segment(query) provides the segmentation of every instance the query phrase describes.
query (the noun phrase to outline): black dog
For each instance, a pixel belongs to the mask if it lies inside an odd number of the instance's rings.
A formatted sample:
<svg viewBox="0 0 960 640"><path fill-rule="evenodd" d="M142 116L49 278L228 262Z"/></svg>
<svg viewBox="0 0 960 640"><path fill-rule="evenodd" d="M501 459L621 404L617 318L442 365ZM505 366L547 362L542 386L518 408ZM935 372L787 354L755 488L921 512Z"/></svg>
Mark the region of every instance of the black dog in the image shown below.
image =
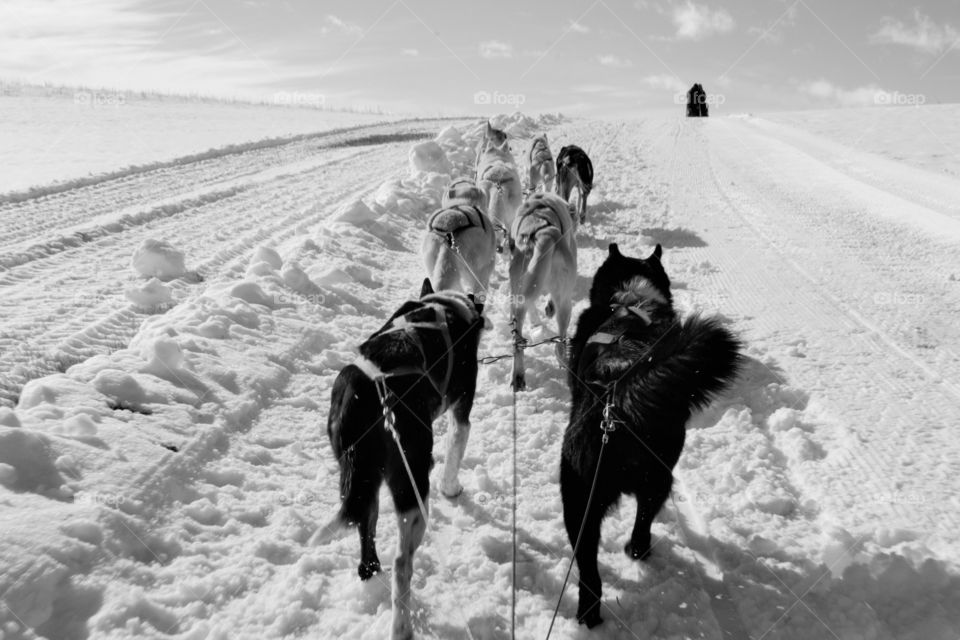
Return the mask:
<svg viewBox="0 0 960 640"><path fill-rule="evenodd" d="M681 321L673 310L669 279L661 263L662 250L659 244L647 260L623 257L615 243L610 245L607 259L596 272L590 293L590 307L581 314L572 344L571 366L568 380L572 395L571 418L563 440L560 480L565 524L580 572L578 621L592 628L602 622L600 614L601 581L597 561L602 519L624 492L637 497L637 517L625 553L635 559L647 558L651 549L650 525L671 491L673 469L680 456L685 438L685 426L693 411L702 408L733 380L738 369L740 344L717 320L694 317Z"/></svg>
<svg viewBox="0 0 960 640"><path fill-rule="evenodd" d="M556 160L556 193L568 202L573 188L578 187L578 204L577 208L580 223L585 223L587 199L592 189L594 175L592 163L586 153L579 147L575 145L569 145L561 148Z"/></svg>
<svg viewBox="0 0 960 640"><path fill-rule="evenodd" d="M478 366L477 354L482 324L482 304L475 303L473 297L452 291L434 292L427 278L418 301L407 301L382 328L360 346L361 359L341 370L334 384L327 431L340 465L341 509L333 522L315 536L314 543L326 532L348 525L358 525L362 558L357 572L366 581L381 569L375 546L379 490L384 479L391 491L397 514L400 534L393 579L393 639L412 637L409 607L413 554L422 540L426 527L429 473L433 463L433 421L449 408L451 432L444 473L444 493L459 493L457 474L469 433L469 417L474 398ZM416 480L416 489L411 485L410 474ZM383 407L389 407L390 420Z"/></svg>
<svg viewBox="0 0 960 640"><path fill-rule="evenodd" d="M687 93L687 102L686 113L687 117L709 117L709 112L707 95L701 84L695 83Z"/></svg>

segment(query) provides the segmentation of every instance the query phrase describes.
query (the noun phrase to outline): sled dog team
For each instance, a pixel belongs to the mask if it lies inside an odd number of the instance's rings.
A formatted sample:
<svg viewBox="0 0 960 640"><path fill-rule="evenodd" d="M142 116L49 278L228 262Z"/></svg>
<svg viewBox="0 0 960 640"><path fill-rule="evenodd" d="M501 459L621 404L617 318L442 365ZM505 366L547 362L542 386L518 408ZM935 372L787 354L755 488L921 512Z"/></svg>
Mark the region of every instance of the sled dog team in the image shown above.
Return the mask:
<svg viewBox="0 0 960 640"><path fill-rule="evenodd" d="M567 341L577 272L576 228L585 222L594 169L586 153L576 145L563 146L554 163L545 134L535 137L528 154L527 198L505 133L488 125L477 152L475 181L464 177L449 184L439 210L429 217L421 248L427 271L419 299L405 302L378 331L360 345L358 361L343 368L334 383L327 431L340 466L341 508L333 521L314 535L313 543L326 540L344 526L357 526L360 539L359 578L366 580L382 570L375 546L379 489L385 480L391 492L399 525L399 546L394 562L392 593L392 639L412 638L410 602L413 556L426 533L430 472L433 462L433 422L445 412L450 425L440 492L452 499L463 491L457 477L470 431L470 414L476 390L480 336L484 325L484 295L499 252L508 258L514 341L512 388L524 390L523 327L541 295L548 296L544 314L556 317L559 339L556 356L566 371L572 398L570 418L562 444L560 480L564 522L579 571L578 621L591 628L601 623L601 581L597 564L602 519L623 493L637 497L637 517L624 553L637 560L651 554L651 524L671 491L673 469L683 448L687 419L731 383L738 371L740 343L717 319L694 316L681 320L674 310L660 245L646 258L628 257L613 243L592 281L588 307L579 316L574 335ZM574 188L579 192L576 205L567 204Z"/></svg>

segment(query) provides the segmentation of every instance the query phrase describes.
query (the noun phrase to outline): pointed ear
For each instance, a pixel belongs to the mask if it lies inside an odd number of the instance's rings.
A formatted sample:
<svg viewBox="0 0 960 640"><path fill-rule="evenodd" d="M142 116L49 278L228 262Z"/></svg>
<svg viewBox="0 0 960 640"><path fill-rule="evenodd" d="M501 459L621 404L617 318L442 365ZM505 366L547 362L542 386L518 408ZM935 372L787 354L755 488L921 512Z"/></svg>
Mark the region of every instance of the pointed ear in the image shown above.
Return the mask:
<svg viewBox="0 0 960 640"><path fill-rule="evenodd" d="M656 258L659 261L662 255L662 248L660 244L658 243L650 257L648 259Z"/></svg>
<svg viewBox="0 0 960 640"><path fill-rule="evenodd" d="M432 286L429 278L425 278L422 285L420 296L421 298L427 295L433 294L434 290Z"/></svg>
<svg viewBox="0 0 960 640"><path fill-rule="evenodd" d="M491 124L488 119L486 126L486 137L491 137L491 135L494 130Z"/></svg>
<svg viewBox="0 0 960 640"><path fill-rule="evenodd" d="M621 255L617 243L611 243L609 246L609 257L620 257Z"/></svg>

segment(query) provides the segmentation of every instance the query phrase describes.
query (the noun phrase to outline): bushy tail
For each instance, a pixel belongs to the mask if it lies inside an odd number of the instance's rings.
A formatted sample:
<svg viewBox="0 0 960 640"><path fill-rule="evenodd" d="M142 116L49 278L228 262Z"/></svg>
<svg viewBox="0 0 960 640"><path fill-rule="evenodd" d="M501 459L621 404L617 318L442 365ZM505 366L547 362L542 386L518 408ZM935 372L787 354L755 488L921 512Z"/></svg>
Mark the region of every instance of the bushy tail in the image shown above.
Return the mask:
<svg viewBox="0 0 960 640"><path fill-rule="evenodd" d="M551 268L557 243L561 240L562 235L557 227L549 227L539 231L529 241L533 246L533 253L521 279L521 285L517 293L522 295L527 303L533 304L539 294L545 293L546 281ZM518 248L525 249L518 242Z"/></svg>
<svg viewBox="0 0 960 640"><path fill-rule="evenodd" d="M715 318L703 318L697 314L686 319L654 348L650 367L642 377L638 395L657 398L664 400L664 394L695 409L703 409L715 395L727 388L734 380L741 366L740 341ZM644 389L657 388L657 393L645 394Z"/></svg>
<svg viewBox="0 0 960 640"><path fill-rule="evenodd" d="M375 499L382 480L381 470L384 465L385 455L383 440L379 431L382 414L374 382L356 366L348 365L339 374L334 384L330 412L328 419L328 434L341 471L340 480L341 507L334 521L343 526L353 525L365 516L371 503Z"/></svg>
<svg viewBox="0 0 960 640"><path fill-rule="evenodd" d="M431 221L431 230L442 234L449 233L453 233L463 228L471 226L471 222L466 213L456 209L445 209L434 216Z"/></svg>

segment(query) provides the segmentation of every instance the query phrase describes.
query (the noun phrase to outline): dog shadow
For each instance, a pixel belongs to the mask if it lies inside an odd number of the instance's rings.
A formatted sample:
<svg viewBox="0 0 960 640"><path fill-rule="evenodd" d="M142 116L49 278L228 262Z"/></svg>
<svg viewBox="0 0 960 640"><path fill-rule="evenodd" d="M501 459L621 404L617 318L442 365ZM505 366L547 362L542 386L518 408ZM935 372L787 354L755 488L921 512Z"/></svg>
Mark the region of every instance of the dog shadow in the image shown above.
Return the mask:
<svg viewBox="0 0 960 640"><path fill-rule="evenodd" d="M641 233L650 239L652 244L661 244L665 249L678 248L695 248L708 246L706 242L697 234L691 230L680 227L670 229L650 227L641 230Z"/></svg>

